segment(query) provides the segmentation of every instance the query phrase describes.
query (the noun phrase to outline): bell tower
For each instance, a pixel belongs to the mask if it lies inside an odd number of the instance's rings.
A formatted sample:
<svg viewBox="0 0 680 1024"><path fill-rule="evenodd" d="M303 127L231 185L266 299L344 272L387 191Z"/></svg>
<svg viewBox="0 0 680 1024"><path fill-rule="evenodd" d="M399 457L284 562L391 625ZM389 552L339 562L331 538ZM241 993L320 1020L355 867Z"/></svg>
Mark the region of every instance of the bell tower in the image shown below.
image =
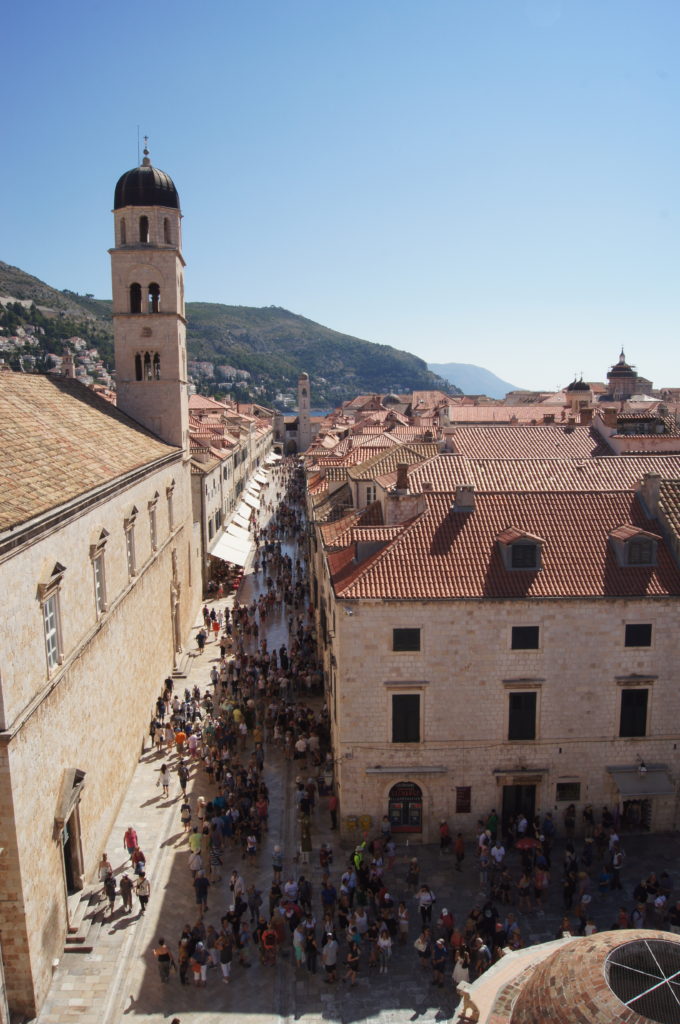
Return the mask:
<svg viewBox="0 0 680 1024"><path fill-rule="evenodd" d="M298 452L304 452L309 448L311 441L310 400L310 386L309 377L306 372L302 372L299 377L298 382L298 421L297 440Z"/></svg>
<svg viewBox="0 0 680 1024"><path fill-rule="evenodd" d="M122 175L115 188L114 213L115 246L111 250L114 339L118 408L169 444L183 448L188 458L188 411L186 325L184 303L184 261L181 250L181 216L178 192L170 176L152 166L146 144L142 164Z"/></svg>

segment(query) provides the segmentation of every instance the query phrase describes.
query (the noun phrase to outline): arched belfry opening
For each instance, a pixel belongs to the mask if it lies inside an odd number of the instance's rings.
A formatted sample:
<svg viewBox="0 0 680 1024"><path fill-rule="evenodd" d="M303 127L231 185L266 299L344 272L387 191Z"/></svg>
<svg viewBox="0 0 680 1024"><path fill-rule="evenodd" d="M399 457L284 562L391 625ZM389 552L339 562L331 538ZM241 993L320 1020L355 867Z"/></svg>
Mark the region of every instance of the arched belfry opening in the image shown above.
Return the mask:
<svg viewBox="0 0 680 1024"><path fill-rule="evenodd" d="M120 223L120 245L126 245L126 223L125 218L121 218Z"/></svg>
<svg viewBox="0 0 680 1024"><path fill-rule="evenodd" d="M142 311L141 307L142 303L142 293L141 284L135 282L130 285L129 292L130 300L129 304L131 313L141 313Z"/></svg>
<svg viewBox="0 0 680 1024"><path fill-rule="evenodd" d="M148 313L160 313L160 286L155 282L148 285Z"/></svg>
<svg viewBox="0 0 680 1024"><path fill-rule="evenodd" d="M155 380L160 380L160 357L159 353L155 353L153 359L153 376Z"/></svg>
<svg viewBox="0 0 680 1024"><path fill-rule="evenodd" d="M145 352L144 357L144 380L152 380L152 365L151 356L149 352Z"/></svg>
<svg viewBox="0 0 680 1024"><path fill-rule="evenodd" d="M172 244L171 231L170 222L169 218L165 217L163 223L164 244Z"/></svg>
<svg viewBox="0 0 680 1024"><path fill-rule="evenodd" d="M149 219L145 214L139 217L139 242L143 244L149 244Z"/></svg>

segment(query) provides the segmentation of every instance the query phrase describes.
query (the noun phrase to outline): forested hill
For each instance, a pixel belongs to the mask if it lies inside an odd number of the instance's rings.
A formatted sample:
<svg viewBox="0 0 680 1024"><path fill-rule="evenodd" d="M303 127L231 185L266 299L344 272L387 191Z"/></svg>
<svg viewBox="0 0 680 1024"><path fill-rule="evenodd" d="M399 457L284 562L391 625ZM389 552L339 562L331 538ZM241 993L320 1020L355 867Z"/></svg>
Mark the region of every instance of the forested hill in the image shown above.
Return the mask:
<svg viewBox="0 0 680 1024"><path fill-rule="evenodd" d="M242 392L255 391L259 400L273 404L276 394L295 388L298 376L303 370L309 373L312 386L312 405L319 407L333 406L362 392L405 392L436 388L455 395L457 388L428 370L425 361L409 353L342 334L280 307L257 308L209 303L186 303L189 358L215 364L215 383L228 378L219 367L246 371L251 376L236 388ZM110 300L100 300L68 290L59 291L21 270L0 261L0 297L32 302L47 316L52 311L68 330L99 346L104 359L110 360L112 332ZM207 380L202 390L210 390L211 385Z"/></svg>

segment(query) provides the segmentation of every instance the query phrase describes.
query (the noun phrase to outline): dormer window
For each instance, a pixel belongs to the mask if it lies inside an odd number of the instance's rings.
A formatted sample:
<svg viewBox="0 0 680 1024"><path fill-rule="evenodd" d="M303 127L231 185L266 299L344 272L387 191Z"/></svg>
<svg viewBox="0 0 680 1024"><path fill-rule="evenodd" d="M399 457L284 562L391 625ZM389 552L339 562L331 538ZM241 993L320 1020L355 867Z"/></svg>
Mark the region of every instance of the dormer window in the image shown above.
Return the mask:
<svg viewBox="0 0 680 1024"><path fill-rule="evenodd" d="M609 536L619 565L623 567L651 567L657 565L657 548L660 537L657 535L630 524L625 524L610 532Z"/></svg>
<svg viewBox="0 0 680 1024"><path fill-rule="evenodd" d="M502 532L497 539L505 568L511 571L519 570L530 571L537 571L541 569L542 548L544 541L540 538L514 527L510 527Z"/></svg>
<svg viewBox="0 0 680 1024"><path fill-rule="evenodd" d="M538 567L539 557L539 546L534 543L517 542L511 546L511 567L514 569L534 569Z"/></svg>

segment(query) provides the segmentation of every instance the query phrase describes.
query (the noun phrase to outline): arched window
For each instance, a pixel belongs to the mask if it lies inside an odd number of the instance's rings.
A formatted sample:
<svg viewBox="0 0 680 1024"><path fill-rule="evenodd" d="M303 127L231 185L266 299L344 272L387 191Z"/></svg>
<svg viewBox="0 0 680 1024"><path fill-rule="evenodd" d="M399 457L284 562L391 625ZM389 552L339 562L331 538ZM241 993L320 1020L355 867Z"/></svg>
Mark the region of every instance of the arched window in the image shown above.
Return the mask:
<svg viewBox="0 0 680 1024"><path fill-rule="evenodd" d="M135 282L130 285L130 313L141 313L142 291L140 284Z"/></svg>
<svg viewBox="0 0 680 1024"><path fill-rule="evenodd" d="M142 367L142 357L138 352L135 356L135 379L140 382L143 378Z"/></svg>
<svg viewBox="0 0 680 1024"><path fill-rule="evenodd" d="M148 287L148 313L158 313L160 310L160 286L156 283L151 283Z"/></svg>
<svg viewBox="0 0 680 1024"><path fill-rule="evenodd" d="M164 219L164 240L165 244L171 244L171 233L169 217Z"/></svg>
<svg viewBox="0 0 680 1024"><path fill-rule="evenodd" d="M125 246L126 242L126 223L124 218L121 218L120 223L120 244Z"/></svg>
<svg viewBox="0 0 680 1024"><path fill-rule="evenodd" d="M155 353L153 359L153 375L155 380L160 380L160 357L158 353Z"/></svg>
<svg viewBox="0 0 680 1024"><path fill-rule="evenodd" d="M139 218L139 241L145 244L149 244L149 220L147 216L144 215Z"/></svg>
<svg viewBox="0 0 680 1024"><path fill-rule="evenodd" d="M144 380L151 380L152 376L151 357L149 352L144 353Z"/></svg>

